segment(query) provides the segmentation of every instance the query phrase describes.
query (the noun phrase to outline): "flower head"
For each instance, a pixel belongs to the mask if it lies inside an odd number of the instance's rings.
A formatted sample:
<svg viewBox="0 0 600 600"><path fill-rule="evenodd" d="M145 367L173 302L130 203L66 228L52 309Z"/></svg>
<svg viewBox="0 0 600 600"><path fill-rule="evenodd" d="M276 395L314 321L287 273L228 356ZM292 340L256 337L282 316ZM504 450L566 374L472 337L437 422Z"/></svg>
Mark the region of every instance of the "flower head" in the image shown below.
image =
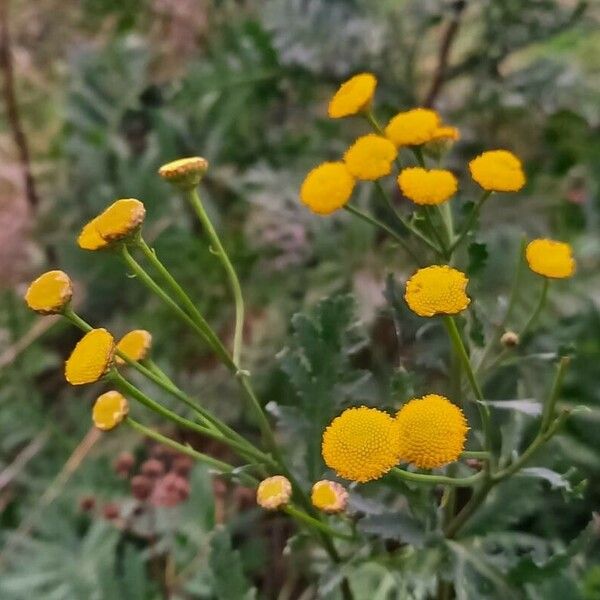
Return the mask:
<svg viewBox="0 0 600 600"><path fill-rule="evenodd" d="M439 141L443 140L448 141L456 141L460 139L460 132L456 127L443 125L435 129L432 135L432 141Z"/></svg>
<svg viewBox="0 0 600 600"><path fill-rule="evenodd" d="M183 158L172 161L161 166L158 172L161 177L167 181L184 189L188 189L196 187L200 182L208 169L208 161L200 156Z"/></svg>
<svg viewBox="0 0 600 600"><path fill-rule="evenodd" d="M370 73L363 73L354 76L350 79L343 83L331 99L328 108L328 114L330 118L340 118L354 115L368 108L372 101L375 91L377 81L374 75Z"/></svg>
<svg viewBox="0 0 600 600"><path fill-rule="evenodd" d="M147 330L133 330L124 335L118 343L116 349L128 357L131 361L140 361L145 359L150 349L152 341L152 336ZM126 364L124 360L116 355L115 362L120 365Z"/></svg>
<svg viewBox="0 0 600 600"><path fill-rule="evenodd" d="M402 193L408 198L417 204L424 205L435 205L443 203L456 193L457 187L457 182L456 178L450 171L438 169L426 169L418 167L411 167L401 171L397 180Z"/></svg>
<svg viewBox="0 0 600 600"><path fill-rule="evenodd" d="M445 265L440 266L435 265L417 270L406 283L405 299L410 309L420 316L429 317L440 314L450 315L458 313L467 308L471 300L465 292L468 280L464 273Z"/></svg>
<svg viewBox="0 0 600 600"><path fill-rule="evenodd" d="M82 229L77 239L77 243L79 247L85 250L94 251L104 249L109 246L109 242L102 238L99 233L96 225L99 217L96 217L88 222Z"/></svg>
<svg viewBox="0 0 600 600"><path fill-rule="evenodd" d="M112 242L122 240L128 237L138 230L144 220L146 211L143 203L136 199L132 198L117 200L95 219L95 227L101 238L108 242Z"/></svg>
<svg viewBox="0 0 600 600"><path fill-rule="evenodd" d="M400 433L400 455L403 460L413 464L419 468L431 469L440 467L457 459L464 448L468 427L464 415L460 409L446 398L439 395L431 394L420 398L411 400L402 407L397 414L396 420Z"/></svg>
<svg viewBox="0 0 600 600"><path fill-rule="evenodd" d="M290 481L285 477L278 475L267 478L261 481L257 489L257 503L262 507L269 510L276 510L286 505L290 500L292 493L292 487Z"/></svg>
<svg viewBox="0 0 600 600"><path fill-rule="evenodd" d="M67 381L73 385L81 385L95 382L105 375L112 363L115 345L113 337L105 328L93 329L85 334L77 344L65 364L65 376Z"/></svg>
<svg viewBox="0 0 600 600"><path fill-rule="evenodd" d="M573 275L576 265L571 246L567 243L546 239L537 239L532 241L527 245L526 252L526 258L530 268L534 272L545 277L558 279L563 278L567 278Z"/></svg>
<svg viewBox="0 0 600 600"><path fill-rule="evenodd" d="M486 151L469 162L469 167L472 177L484 190L502 192L514 192L519 190L525 185L525 176L521 162L515 155L508 151L504 150Z"/></svg>
<svg viewBox="0 0 600 600"><path fill-rule="evenodd" d="M398 463L399 432L394 419L386 413L376 409L364 407L346 409L332 421L323 434L322 452L325 463L341 477L353 481L364 482L380 478Z"/></svg>
<svg viewBox="0 0 600 600"><path fill-rule="evenodd" d="M93 407L92 416L93 421L96 427L104 431L111 430L121 423L128 413L129 409L127 400L123 395L116 391L109 391L98 397Z"/></svg>
<svg viewBox="0 0 600 600"><path fill-rule="evenodd" d="M318 509L326 513L332 514L342 512L346 509L348 498L348 493L344 487L337 482L326 480L316 481L312 488L311 499L313 505Z"/></svg>
<svg viewBox="0 0 600 600"><path fill-rule="evenodd" d="M401 112L392 118L385 129L385 135L389 139L398 147L420 145L433 140L441 127L441 119L437 112L433 110L420 108L410 110Z"/></svg>
<svg viewBox="0 0 600 600"><path fill-rule="evenodd" d="M395 147L387 138L373 134L369 134L358 138L353 145L349 147L345 154L344 159L349 172L358 179L367 180L375 180L390 174L391 170L391 166L397 155L397 151Z"/></svg>
<svg viewBox="0 0 600 600"><path fill-rule="evenodd" d="M62 271L58 270L52 270L41 275L30 284L25 295L25 300L29 308L41 314L53 314L60 313L71 300L73 292L72 283L68 275Z"/></svg>
<svg viewBox="0 0 600 600"><path fill-rule="evenodd" d="M308 173L301 187L300 193L301 201L314 212L321 215L327 215L344 206L350 198L354 187L354 179L343 162L325 162L315 168Z"/></svg>

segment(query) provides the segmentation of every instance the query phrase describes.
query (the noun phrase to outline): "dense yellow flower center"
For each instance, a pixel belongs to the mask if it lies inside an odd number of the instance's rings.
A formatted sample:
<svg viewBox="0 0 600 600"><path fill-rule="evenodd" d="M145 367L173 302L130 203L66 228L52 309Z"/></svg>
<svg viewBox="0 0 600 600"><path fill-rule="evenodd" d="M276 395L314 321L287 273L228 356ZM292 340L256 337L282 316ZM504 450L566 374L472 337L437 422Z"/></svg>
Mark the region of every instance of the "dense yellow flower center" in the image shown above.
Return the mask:
<svg viewBox="0 0 600 600"><path fill-rule="evenodd" d="M405 146L420 145L433 140L441 125L440 118L437 112L429 109L418 108L407 111L401 112L392 118L385 129L385 135L389 139L398 147Z"/></svg>
<svg viewBox="0 0 600 600"><path fill-rule="evenodd" d="M71 280L67 274L59 270L53 270L43 274L33 281L28 288L25 296L25 300L29 308L41 314L53 314L58 313L70 302L73 292Z"/></svg>
<svg viewBox="0 0 600 600"><path fill-rule="evenodd" d="M77 242L80 248L87 250L94 251L106 248L110 244L101 237L97 229L97 223L98 217L96 217L88 222L82 229L77 239Z"/></svg>
<svg viewBox="0 0 600 600"><path fill-rule="evenodd" d="M161 177L170 182L185 188L192 188L197 186L208 169L208 161L200 156L177 159L161 166L158 172Z"/></svg>
<svg viewBox="0 0 600 600"><path fill-rule="evenodd" d="M573 275L576 265L571 246L567 243L546 239L537 239L530 242L526 249L526 258L531 270L540 275L550 278L567 278Z"/></svg>
<svg viewBox="0 0 600 600"><path fill-rule="evenodd" d="M488 191L509 192L514 192L519 190L525 185L525 176L521 162L515 155L508 151L504 150L486 151L468 163L472 177L483 189Z"/></svg>
<svg viewBox="0 0 600 600"><path fill-rule="evenodd" d="M361 407L347 409L328 426L323 435L322 452L325 463L341 477L353 481L364 482L379 478L389 471L398 461L399 433L394 419L384 412L373 408Z"/></svg>
<svg viewBox="0 0 600 600"><path fill-rule="evenodd" d="M136 199L131 198L117 200L95 219L95 224L96 228L101 238L109 242L114 241L121 240L129 236L140 227L145 217L145 209L143 203Z"/></svg>
<svg viewBox="0 0 600 600"><path fill-rule="evenodd" d="M114 350L114 340L112 336L106 329L98 328L90 331L78 342L65 364L65 376L67 381L73 385L81 385L98 381L108 370L112 362Z"/></svg>
<svg viewBox="0 0 600 600"><path fill-rule="evenodd" d="M117 350L127 356L130 360L137 361L145 359L150 349L152 341L152 336L147 330L133 330L124 335L118 343L117 346ZM125 363L123 359L116 355L115 359L116 363L121 365Z"/></svg>
<svg viewBox="0 0 600 600"><path fill-rule="evenodd" d="M467 423L462 411L445 397L433 394L409 401L401 408L396 417L400 432L400 455L402 460L421 468L431 469L440 467L450 462L456 461L464 448L468 429Z"/></svg>
<svg viewBox="0 0 600 600"><path fill-rule="evenodd" d="M328 108L328 115L332 118L339 118L354 115L368 108L372 101L376 87L377 81L374 75L370 73L363 73L355 76L343 83L331 99Z"/></svg>
<svg viewBox="0 0 600 600"><path fill-rule="evenodd" d="M311 500L314 506L320 510L327 513L335 513L342 512L347 507L348 494L344 487L337 482L326 480L317 481L313 486L311 496Z"/></svg>
<svg viewBox="0 0 600 600"><path fill-rule="evenodd" d="M375 180L390 174L392 164L397 155L397 151L394 145L387 139L381 136L373 134L368 134L357 139L351 147L345 153L344 159L349 172L358 179L367 180Z"/></svg>
<svg viewBox="0 0 600 600"><path fill-rule="evenodd" d="M435 205L440 204L447 200L456 193L457 187L457 182L456 178L450 171L438 169L432 169L430 170L418 167L413 167L402 170L397 179L399 187L404 195L415 203L422 205Z"/></svg>
<svg viewBox="0 0 600 600"><path fill-rule="evenodd" d="M257 503L262 507L269 510L274 510L283 506L289 502L292 492L291 482L285 477L277 475L261 481L257 489Z"/></svg>
<svg viewBox="0 0 600 600"><path fill-rule="evenodd" d="M349 200L353 190L355 182L345 164L341 162L326 162L311 170L306 177L301 187L300 193L301 201L317 214L327 215L344 206Z"/></svg>
<svg viewBox="0 0 600 600"><path fill-rule="evenodd" d="M470 300L465 291L468 281L464 273L445 265L440 266L435 265L420 269L407 281L405 295L405 299L410 309L420 316L429 317L439 314L457 314L468 307Z"/></svg>
<svg viewBox="0 0 600 600"><path fill-rule="evenodd" d="M121 423L127 414L129 409L127 401L118 391L109 391L98 397L93 407L92 416L93 421L96 427L102 430L107 431L112 429Z"/></svg>

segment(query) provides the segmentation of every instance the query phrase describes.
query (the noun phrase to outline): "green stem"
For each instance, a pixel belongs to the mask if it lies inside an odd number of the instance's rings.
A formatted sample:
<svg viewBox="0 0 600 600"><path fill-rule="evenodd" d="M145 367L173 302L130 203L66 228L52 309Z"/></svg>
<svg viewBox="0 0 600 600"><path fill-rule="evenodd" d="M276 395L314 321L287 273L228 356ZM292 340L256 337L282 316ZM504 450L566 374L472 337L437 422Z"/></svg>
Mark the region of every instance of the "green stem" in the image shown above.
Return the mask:
<svg viewBox="0 0 600 600"><path fill-rule="evenodd" d="M235 270L222 243L207 214L196 189L191 189L186 191L185 196L197 215L209 239L209 243L210 247L220 260L226 272L231 290L233 294L235 305L235 325L233 347L233 361L239 370L243 341L244 317L244 302L241 287Z"/></svg>
<svg viewBox="0 0 600 600"><path fill-rule="evenodd" d="M463 478L455 478L439 475L431 475L411 472L403 470L395 466L391 471L392 474L399 479L420 483L435 485L445 485L457 487L470 487L476 484L482 477L482 471L471 476Z"/></svg>
<svg viewBox="0 0 600 600"><path fill-rule="evenodd" d="M466 222L458 236L449 249L451 255L461 243L467 234L468 234L476 220L484 204L491 194L491 191L484 191L478 201L473 208Z"/></svg>
<svg viewBox="0 0 600 600"><path fill-rule="evenodd" d="M327 535L350 541L354 538L351 535L345 534L330 527L325 523L312 517L303 511L295 507L291 504L287 504L282 510L299 521L302 522L312 528L320 531Z"/></svg>
<svg viewBox="0 0 600 600"><path fill-rule="evenodd" d="M362 113L364 117L368 122L376 133L380 135L385 136L385 132L377 120L372 110L368 109Z"/></svg>
<svg viewBox="0 0 600 600"><path fill-rule="evenodd" d="M544 404L540 429L543 434L547 431L554 416L556 404L565 374L570 362L570 357L561 357L557 367L550 393L547 400Z"/></svg>
<svg viewBox="0 0 600 600"><path fill-rule="evenodd" d="M452 210L449 200L437 206L438 212L443 223L446 231L447 241L447 247L449 248L453 246L454 240L454 224Z"/></svg>
<svg viewBox="0 0 600 600"><path fill-rule="evenodd" d="M425 205L423 213L427 224L440 249L440 253L443 258L447 260L449 257L448 249L447 249L441 236L434 222L431 210L431 207Z"/></svg>
<svg viewBox="0 0 600 600"><path fill-rule="evenodd" d="M424 156L422 150L420 146L414 146L411 148L415 156L420 167L425 168L426 168L426 166Z"/></svg>
<svg viewBox="0 0 600 600"><path fill-rule="evenodd" d="M542 290L538 303L534 311L529 319L523 328L520 333L520 337L523 339L527 333L531 330L536 323L545 305L547 299L549 287L549 278L544 278Z"/></svg>
<svg viewBox="0 0 600 600"><path fill-rule="evenodd" d="M490 453L486 451L463 451L461 454L461 458L472 458L484 460L490 460Z"/></svg>

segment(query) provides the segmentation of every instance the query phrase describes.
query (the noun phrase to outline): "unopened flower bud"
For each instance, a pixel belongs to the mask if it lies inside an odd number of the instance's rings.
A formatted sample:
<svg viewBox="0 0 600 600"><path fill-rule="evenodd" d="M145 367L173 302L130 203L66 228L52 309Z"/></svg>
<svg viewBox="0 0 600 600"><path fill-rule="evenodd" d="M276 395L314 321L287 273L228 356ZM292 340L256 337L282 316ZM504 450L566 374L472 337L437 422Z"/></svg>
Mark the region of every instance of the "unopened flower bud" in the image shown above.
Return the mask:
<svg viewBox="0 0 600 600"><path fill-rule="evenodd" d="M292 492L292 487L290 482L287 478L278 475L265 479L259 484L256 495L256 501L262 507L268 510L276 510L286 505L290 500Z"/></svg>
<svg viewBox="0 0 600 600"><path fill-rule="evenodd" d="M167 181L185 190L195 188L201 181L208 168L208 161L201 157L190 157L179 159L168 163L161 166L158 172L161 177Z"/></svg>
<svg viewBox="0 0 600 600"><path fill-rule="evenodd" d="M506 331L501 337L500 342L506 347L511 348L515 347L519 344L520 340L518 334L512 331Z"/></svg>
<svg viewBox="0 0 600 600"><path fill-rule="evenodd" d="M315 483L312 489L311 500L314 506L323 512L332 514L342 512L346 509L348 498L348 493L343 486L336 482L327 480L322 480Z"/></svg>

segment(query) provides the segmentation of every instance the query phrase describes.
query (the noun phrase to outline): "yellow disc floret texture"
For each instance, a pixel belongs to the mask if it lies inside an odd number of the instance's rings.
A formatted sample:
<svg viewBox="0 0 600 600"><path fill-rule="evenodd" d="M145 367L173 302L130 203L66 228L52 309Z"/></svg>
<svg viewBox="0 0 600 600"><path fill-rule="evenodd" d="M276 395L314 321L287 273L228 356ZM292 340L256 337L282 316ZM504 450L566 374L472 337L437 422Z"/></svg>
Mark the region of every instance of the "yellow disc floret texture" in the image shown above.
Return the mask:
<svg viewBox="0 0 600 600"><path fill-rule="evenodd" d="M354 115L368 108L372 101L375 91L377 81L374 75L370 73L362 73L355 76L343 83L331 99L328 108L328 115L332 118L340 118Z"/></svg>
<svg viewBox="0 0 600 600"><path fill-rule="evenodd" d="M546 239L537 239L530 242L526 249L526 258L529 266L532 271L545 277L558 279L567 278L573 275L576 265L571 246L567 243Z"/></svg>
<svg viewBox="0 0 600 600"><path fill-rule="evenodd" d="M417 204L424 205L435 205L443 203L456 193L457 187L457 182L456 178L450 171L438 169L426 169L418 167L405 168L398 176L398 184L403 194L408 198Z"/></svg>
<svg viewBox="0 0 600 600"><path fill-rule="evenodd" d="M433 140L441 125L440 118L437 112L429 109L417 108L407 111L401 112L392 118L385 129L385 134L397 147L406 146L420 145Z"/></svg>
<svg viewBox="0 0 600 600"><path fill-rule="evenodd" d="M429 317L440 314L445 315L457 314L468 307L470 300L466 293L466 288L468 280L464 273L445 265L436 265L420 269L406 282L405 299L410 309L420 316Z"/></svg>
<svg viewBox="0 0 600 600"><path fill-rule="evenodd" d="M96 228L101 238L109 242L121 240L129 236L138 229L143 222L145 217L145 208L142 202L134 198L118 199L95 219L95 224Z"/></svg>
<svg viewBox="0 0 600 600"><path fill-rule="evenodd" d="M302 202L317 214L327 215L344 206L350 198L354 187L355 181L343 162L327 162L318 166L309 172L302 185L300 195Z"/></svg>
<svg viewBox="0 0 600 600"><path fill-rule="evenodd" d="M336 482L328 480L322 480L314 483L311 494L311 501L314 506L323 512L331 514L338 513L344 511L347 505L348 497L348 493L343 486Z"/></svg>
<svg viewBox="0 0 600 600"><path fill-rule="evenodd" d="M374 134L368 134L357 139L351 147L346 152L344 158L347 167L350 173L358 179L365 180L374 180L389 175L391 171L391 166L397 155L396 147L387 138Z"/></svg>
<svg viewBox="0 0 600 600"><path fill-rule="evenodd" d="M98 217L95 217L83 227L77 239L78 246L85 250L94 251L103 249L109 246L109 242L103 239L100 235L97 228L97 223Z"/></svg>
<svg viewBox="0 0 600 600"><path fill-rule="evenodd" d="M400 452L401 460L412 464L419 468L431 469L440 467L456 460L464 449L468 427L464 415L460 409L446 398L442 396L431 394L420 398L411 400L401 408L396 417L400 433Z"/></svg>
<svg viewBox="0 0 600 600"><path fill-rule="evenodd" d="M43 274L33 281L28 288L25 296L25 300L29 308L41 314L53 314L58 313L70 302L73 292L71 280L67 274L59 270L53 270Z"/></svg>
<svg viewBox="0 0 600 600"><path fill-rule="evenodd" d="M116 391L109 391L98 397L94 405L92 413L92 419L96 427L104 431L110 430L120 424L128 413L129 408L126 398Z"/></svg>
<svg viewBox="0 0 600 600"><path fill-rule="evenodd" d="M379 478L389 471L398 461L399 436L397 426L393 418L386 413L373 408L361 407L347 409L328 426L323 435L322 452L325 463L341 477L352 481L363 482Z"/></svg>
<svg viewBox="0 0 600 600"><path fill-rule="evenodd" d="M469 166L472 178L485 190L489 191L508 192L514 192L519 190L525 185L525 176L521 162L515 155L508 151L504 150L486 151L474 159L469 164Z"/></svg>
<svg viewBox="0 0 600 600"><path fill-rule="evenodd" d="M130 360L137 361L145 359L150 349L152 341L152 336L148 331L139 329L131 331L124 335L117 344L117 350L127 356ZM120 366L126 362L123 359L116 355L115 360Z"/></svg>
<svg viewBox="0 0 600 600"><path fill-rule="evenodd" d="M201 157L191 157L178 159L161 166L159 170L159 175L164 179L176 185L186 188L192 188L197 186L208 169L208 161Z"/></svg>
<svg viewBox="0 0 600 600"><path fill-rule="evenodd" d="M65 376L67 381L73 385L82 385L98 381L108 370L112 362L115 347L113 337L106 329L98 328L90 331L78 342L65 364Z"/></svg>
<svg viewBox="0 0 600 600"><path fill-rule="evenodd" d="M290 481L285 477L278 475L262 480L257 489L257 503L262 507L268 510L275 510L284 506L289 502L292 494L292 487Z"/></svg>

